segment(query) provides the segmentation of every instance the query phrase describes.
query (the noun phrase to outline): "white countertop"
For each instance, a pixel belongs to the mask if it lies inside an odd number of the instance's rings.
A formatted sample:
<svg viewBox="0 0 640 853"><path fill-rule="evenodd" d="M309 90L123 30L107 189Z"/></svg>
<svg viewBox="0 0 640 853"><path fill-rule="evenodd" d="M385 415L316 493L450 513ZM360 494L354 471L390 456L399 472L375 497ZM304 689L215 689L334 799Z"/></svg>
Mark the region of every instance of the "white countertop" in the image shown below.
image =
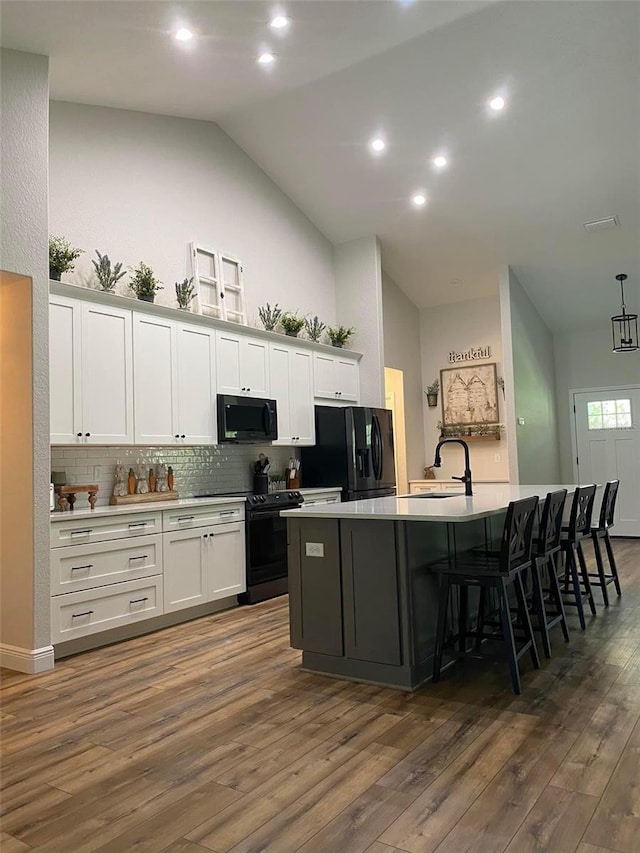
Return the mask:
<svg viewBox="0 0 640 853"><path fill-rule="evenodd" d="M338 485L333 487L313 487L301 488L296 491L300 492L303 496L306 494L318 494L341 493L342 489Z"/></svg>
<svg viewBox="0 0 640 853"><path fill-rule="evenodd" d="M387 497L336 504L321 505L281 511L283 517L314 518L319 517L345 519L374 519L404 521L424 521L457 522L474 520L504 512L509 502L537 495L543 500L548 492L566 488L570 496L575 490L577 485L534 485L530 486L503 484L473 484L474 496L467 498L462 491L460 495L450 494L443 498L435 499L411 495L396 497Z"/></svg>
<svg viewBox="0 0 640 853"><path fill-rule="evenodd" d="M52 523L70 521L75 519L104 517L143 512L177 510L223 504L245 504L245 498L241 496L229 497L217 496L204 498L187 498L162 501L111 506L98 506L93 510L83 506L72 511L51 511L50 516Z"/></svg>

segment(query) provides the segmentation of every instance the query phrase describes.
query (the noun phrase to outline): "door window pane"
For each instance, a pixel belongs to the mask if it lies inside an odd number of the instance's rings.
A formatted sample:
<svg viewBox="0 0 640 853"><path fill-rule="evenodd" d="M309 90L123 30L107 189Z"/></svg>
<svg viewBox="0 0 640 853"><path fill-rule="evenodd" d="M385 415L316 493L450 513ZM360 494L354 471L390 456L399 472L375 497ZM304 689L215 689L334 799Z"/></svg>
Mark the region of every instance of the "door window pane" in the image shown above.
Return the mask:
<svg viewBox="0 0 640 853"><path fill-rule="evenodd" d="M628 429L632 428L631 402L630 398L615 400L591 401L587 403L588 430L615 429Z"/></svg>

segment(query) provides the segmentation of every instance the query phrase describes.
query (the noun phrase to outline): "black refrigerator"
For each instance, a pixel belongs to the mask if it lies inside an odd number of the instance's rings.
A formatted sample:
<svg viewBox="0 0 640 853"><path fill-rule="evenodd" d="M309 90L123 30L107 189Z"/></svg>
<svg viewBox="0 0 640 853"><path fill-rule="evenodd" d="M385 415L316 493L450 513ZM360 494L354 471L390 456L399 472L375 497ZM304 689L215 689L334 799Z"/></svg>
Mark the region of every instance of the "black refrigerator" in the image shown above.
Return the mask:
<svg viewBox="0 0 640 853"><path fill-rule="evenodd" d="M316 446L301 448L302 479L305 487L341 486L343 502L396 494L392 414L389 410L365 407L343 407L315 406Z"/></svg>

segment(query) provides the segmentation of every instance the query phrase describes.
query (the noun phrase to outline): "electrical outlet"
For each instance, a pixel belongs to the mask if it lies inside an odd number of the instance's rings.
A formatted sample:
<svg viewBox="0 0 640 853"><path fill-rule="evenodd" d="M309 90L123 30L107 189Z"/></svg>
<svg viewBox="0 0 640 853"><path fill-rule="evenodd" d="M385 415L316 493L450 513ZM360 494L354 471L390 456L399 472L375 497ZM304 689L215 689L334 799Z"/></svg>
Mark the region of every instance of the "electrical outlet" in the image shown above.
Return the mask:
<svg viewBox="0 0 640 853"><path fill-rule="evenodd" d="M496 453L494 456L494 462L496 463L500 463L501 461L501 455L500 453Z"/></svg>
<svg viewBox="0 0 640 853"><path fill-rule="evenodd" d="M317 557L321 558L324 557L324 543L306 542L305 545L305 553L307 557Z"/></svg>

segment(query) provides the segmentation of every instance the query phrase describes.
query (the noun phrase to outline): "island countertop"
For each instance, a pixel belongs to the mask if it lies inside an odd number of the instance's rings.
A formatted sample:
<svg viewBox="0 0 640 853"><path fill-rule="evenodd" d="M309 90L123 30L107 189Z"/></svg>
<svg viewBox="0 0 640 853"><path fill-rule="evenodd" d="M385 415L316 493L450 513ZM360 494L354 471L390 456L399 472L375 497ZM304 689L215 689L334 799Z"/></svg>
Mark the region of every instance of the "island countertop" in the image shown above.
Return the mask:
<svg viewBox="0 0 640 853"><path fill-rule="evenodd" d="M465 497L462 485L460 494L440 493L439 497L415 495L388 497L325 505L320 505L281 511L282 517L301 518L368 519L403 521L465 522L504 513L510 502L537 495L542 501L548 492L567 489L569 496L578 488L575 484L565 485L551 484L529 485L494 484L473 484L473 497Z"/></svg>

